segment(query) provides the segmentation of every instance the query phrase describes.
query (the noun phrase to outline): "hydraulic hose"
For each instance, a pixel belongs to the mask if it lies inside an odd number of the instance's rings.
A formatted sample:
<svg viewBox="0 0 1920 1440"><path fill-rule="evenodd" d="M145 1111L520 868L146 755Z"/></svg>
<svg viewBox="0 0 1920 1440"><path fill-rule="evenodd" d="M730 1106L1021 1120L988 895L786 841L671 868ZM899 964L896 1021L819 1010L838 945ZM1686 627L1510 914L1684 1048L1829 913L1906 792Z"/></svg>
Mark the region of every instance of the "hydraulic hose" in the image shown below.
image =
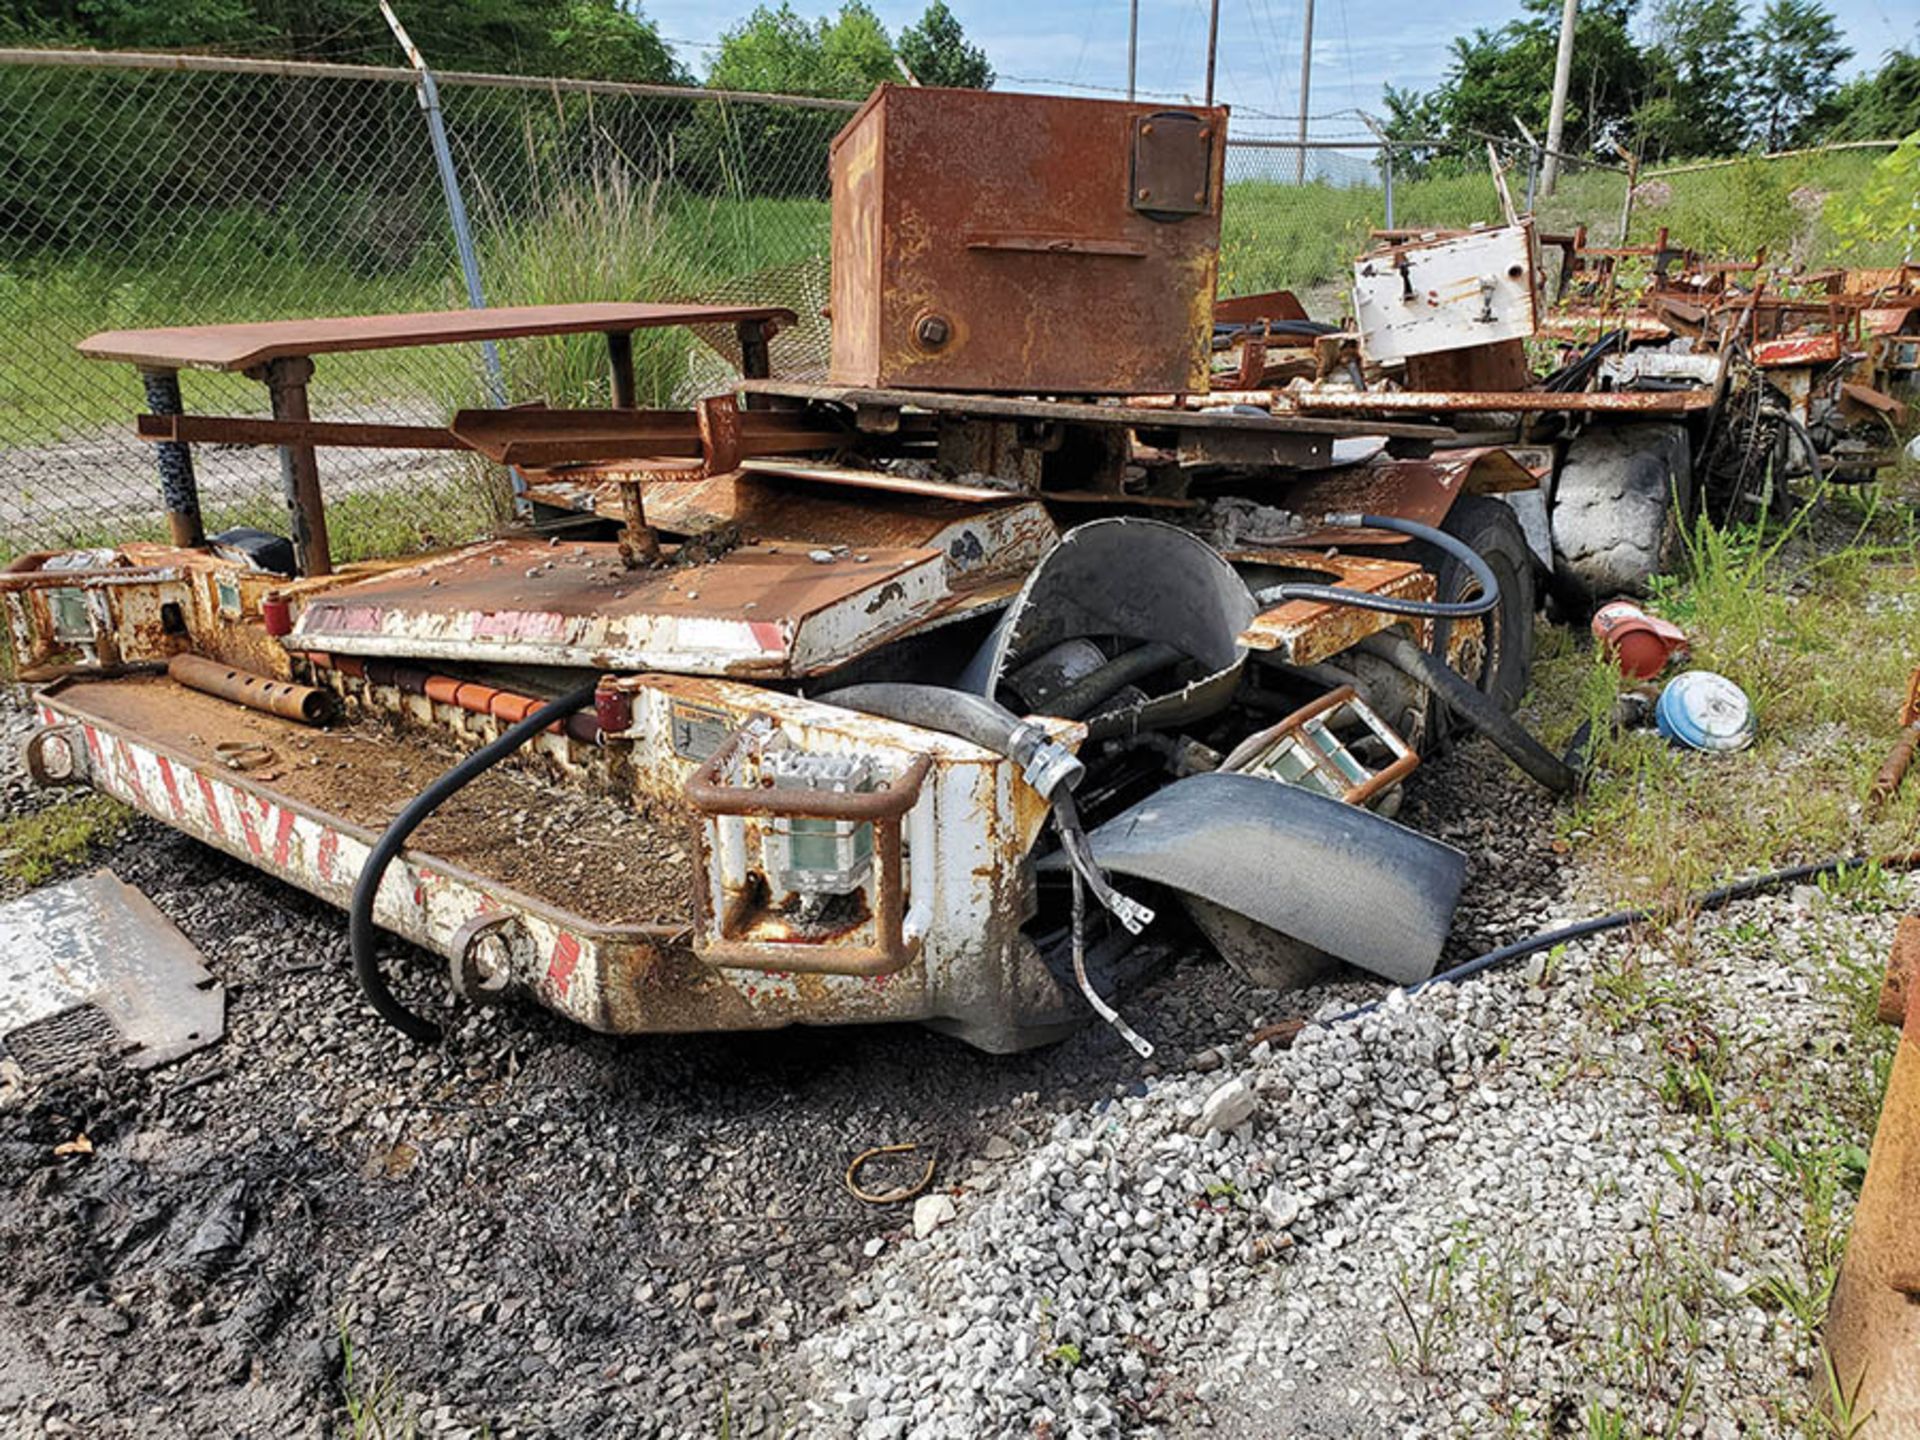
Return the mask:
<svg viewBox="0 0 1920 1440"><path fill-rule="evenodd" d="M1613 912L1540 933L1484 953L1405 989L1410 996L1436 985L1461 983L1487 971L1538 952L1612 930L1656 920L1673 912L1650 906ZM1852 856L1787 867L1739 880L1689 897L1683 909L1704 912L1789 884L1815 879L1877 864L1887 868L1905 870L1920 867L1920 851L1888 856ZM1316 1023L1323 1026L1338 1024L1378 1010L1384 1002L1376 1000Z"/></svg>
<svg viewBox="0 0 1920 1440"><path fill-rule="evenodd" d="M1362 639L1355 648L1386 662L1433 693L1466 722L1485 735L1520 768L1546 788L1557 793L1568 793L1578 788L1579 778L1575 771L1539 743L1493 699L1440 660L1405 636L1382 632Z"/></svg>
<svg viewBox="0 0 1920 1440"><path fill-rule="evenodd" d="M1433 619L1471 618L1490 612L1501 598L1497 577L1483 558L1461 540L1439 529L1397 517L1362 514L1328 514L1322 519L1325 527L1383 529L1413 537L1441 549L1464 564L1479 583L1482 593L1472 599L1457 601L1420 601L1394 598L1345 588L1309 583L1286 582L1257 592L1256 599L1265 606L1296 600L1310 600L1407 617Z"/></svg>
<svg viewBox="0 0 1920 1440"><path fill-rule="evenodd" d="M1050 739L1042 727L1023 719L987 697L944 687L902 683L874 683L846 687L814 698L818 701L963 738L1021 765L1028 781L1050 802L1054 826L1071 867L1073 888L1073 935L1076 980L1090 1006L1144 1058L1152 1055L1152 1046L1131 1029L1093 988L1084 965L1084 905L1082 885L1130 932L1138 935L1154 918L1153 910L1113 890L1095 859L1073 799L1073 790L1085 776L1084 766L1069 750Z"/></svg>
<svg viewBox="0 0 1920 1440"><path fill-rule="evenodd" d="M1765 416L1776 419L1793 435L1806 456L1809 479L1817 485L1823 477L1825 468L1817 445L1808 429L1799 419L1783 408L1772 406L1762 406L1760 413Z"/></svg>
<svg viewBox="0 0 1920 1440"><path fill-rule="evenodd" d="M1047 701L1047 713L1061 718L1078 719L1125 687L1185 658L1180 650L1161 642L1149 642L1137 646L1095 668Z"/></svg>
<svg viewBox="0 0 1920 1440"><path fill-rule="evenodd" d="M1067 748L1051 740L1044 728L1022 718L985 696L941 686L905 683L879 682L846 687L812 698L822 703L877 716L964 739L1020 764L1030 784L1048 799L1060 788L1071 789L1084 777L1084 765Z"/></svg>
<svg viewBox="0 0 1920 1440"><path fill-rule="evenodd" d="M432 1043L440 1039L441 1028L406 1008L391 991L379 969L373 916L374 902L387 869L410 835L447 799L551 725L593 703L597 680L547 703L437 778L398 814L372 848L356 882L349 910L349 935L355 976L368 1002L382 1018L418 1043Z"/></svg>

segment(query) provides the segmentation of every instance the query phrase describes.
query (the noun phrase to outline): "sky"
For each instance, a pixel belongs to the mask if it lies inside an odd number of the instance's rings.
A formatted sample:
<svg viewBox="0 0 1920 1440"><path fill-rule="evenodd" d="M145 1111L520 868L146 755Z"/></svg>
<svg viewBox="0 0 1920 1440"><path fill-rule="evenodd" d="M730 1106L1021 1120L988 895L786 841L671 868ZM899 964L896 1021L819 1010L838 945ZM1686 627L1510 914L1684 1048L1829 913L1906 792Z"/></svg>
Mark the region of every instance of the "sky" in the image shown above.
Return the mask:
<svg viewBox="0 0 1920 1440"><path fill-rule="evenodd" d="M1450 40L1478 25L1493 29L1519 13L1519 0L1459 0L1435 7L1362 5L1350 0L1316 0L1313 74L1309 108L1315 134L1329 139L1365 134L1357 119L1337 113L1360 109L1379 113L1382 87L1429 89L1444 73ZM984 46L1004 88L1075 93L1125 92L1127 61L1128 0L947 0L973 42ZM1290 133L1297 116L1303 0L1222 0L1216 96L1234 107L1235 134ZM1208 0L1140 0L1139 90L1156 98L1200 98L1204 85ZM1877 68L1886 51L1920 42L1920 8L1911 0L1827 0L1856 56L1846 72ZM641 0L642 8L696 74L704 75L719 34L753 8L753 0ZM914 23L926 0L869 0L892 34ZM796 11L809 16L837 11L839 0L791 0Z"/></svg>

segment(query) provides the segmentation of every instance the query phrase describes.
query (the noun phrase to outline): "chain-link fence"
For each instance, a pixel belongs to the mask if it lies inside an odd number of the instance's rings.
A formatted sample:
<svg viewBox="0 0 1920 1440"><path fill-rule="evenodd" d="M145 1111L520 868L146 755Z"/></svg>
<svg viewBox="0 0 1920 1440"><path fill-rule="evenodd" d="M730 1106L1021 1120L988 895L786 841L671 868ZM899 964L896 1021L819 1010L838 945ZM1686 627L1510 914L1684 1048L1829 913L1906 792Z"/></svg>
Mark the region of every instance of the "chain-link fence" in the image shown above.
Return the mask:
<svg viewBox="0 0 1920 1440"><path fill-rule="evenodd" d="M67 58L0 52L0 552L162 532L151 451L131 433L142 390L132 367L83 360L73 345L96 330L465 306L467 300L427 129L409 72L379 68L102 56ZM853 107L843 102L723 96L700 90L442 75L441 103L490 305L608 299L745 300L792 307L802 323L775 340L776 369L799 374L823 365L828 242L827 143ZM458 454L328 450L321 459L337 550L352 555L464 539L492 521L503 503L501 476ZM459 405L492 403L478 350L465 347L321 356L311 388L314 414L326 418L441 424ZM592 336L502 344L507 400L607 404L604 345ZM209 529L243 522L285 529L274 451L200 445L196 465ZM720 377L724 363L678 330L635 337L640 402L670 403ZM187 372L181 377L189 412L264 416L265 388L241 376Z"/></svg>
<svg viewBox="0 0 1920 1440"><path fill-rule="evenodd" d="M0 51L0 552L163 532L151 453L131 432L142 394L131 367L82 360L73 345L95 330L465 306L467 298L414 76L404 69L175 57ZM829 234L827 146L852 104L598 82L442 75L439 94L489 304L615 299L746 301L789 306L802 322L774 342L775 373L804 376L824 369ZM1351 261L1377 227L1454 228L1501 217L1484 142L1381 145L1370 137L1267 135L1236 125L1228 156L1221 269L1223 293L1293 288L1317 319L1342 315ZM321 464L336 549L345 557L462 540L493 522L505 504L501 474L459 454L327 450ZM1801 248L1825 192L1795 169L1760 166L1645 177L1633 192L1632 239L1646 240L1665 222L1679 241L1739 253L1760 230ZM311 390L320 418L442 424L459 405L493 403L479 352L467 347L322 356ZM502 344L505 399L607 404L604 348L595 336ZM209 528L245 522L284 529L277 457L268 449L198 446L196 460ZM1574 164L1536 208L1543 227L1616 242L1628 210L1625 166ZM678 330L635 337L641 403L678 402L722 382L726 362ZM210 414L265 415L265 388L238 375L183 374L187 409ZM1535 188L1538 153L1507 143L1500 148L1513 201L1524 209Z"/></svg>

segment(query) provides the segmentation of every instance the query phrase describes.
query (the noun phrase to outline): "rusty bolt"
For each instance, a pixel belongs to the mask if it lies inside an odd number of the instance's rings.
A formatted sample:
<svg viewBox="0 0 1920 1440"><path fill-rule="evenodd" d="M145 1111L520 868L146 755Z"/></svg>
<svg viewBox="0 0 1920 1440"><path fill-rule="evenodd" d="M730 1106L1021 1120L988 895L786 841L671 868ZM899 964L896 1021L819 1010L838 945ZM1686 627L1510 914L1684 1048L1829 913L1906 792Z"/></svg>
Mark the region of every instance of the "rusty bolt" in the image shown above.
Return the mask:
<svg viewBox="0 0 1920 1440"><path fill-rule="evenodd" d="M1140 132L1142 136L1152 135L1153 131L1153 126L1151 122L1144 122L1141 126Z"/></svg>
<svg viewBox="0 0 1920 1440"><path fill-rule="evenodd" d="M1211 134L1211 130L1210 126L1203 125L1198 132L1198 137L1204 140L1210 138Z"/></svg>
<svg viewBox="0 0 1920 1440"><path fill-rule="evenodd" d="M1150 200L1151 196L1151 190L1145 187L1141 187L1137 193L1137 198L1142 201Z"/></svg>
<svg viewBox="0 0 1920 1440"><path fill-rule="evenodd" d="M1195 203L1204 203L1205 199L1205 190L1195 191L1194 198Z"/></svg>
<svg viewBox="0 0 1920 1440"><path fill-rule="evenodd" d="M917 338L923 344L930 347L938 347L944 345L950 337L951 332L949 324L945 318L937 315L926 315L919 320L916 329Z"/></svg>

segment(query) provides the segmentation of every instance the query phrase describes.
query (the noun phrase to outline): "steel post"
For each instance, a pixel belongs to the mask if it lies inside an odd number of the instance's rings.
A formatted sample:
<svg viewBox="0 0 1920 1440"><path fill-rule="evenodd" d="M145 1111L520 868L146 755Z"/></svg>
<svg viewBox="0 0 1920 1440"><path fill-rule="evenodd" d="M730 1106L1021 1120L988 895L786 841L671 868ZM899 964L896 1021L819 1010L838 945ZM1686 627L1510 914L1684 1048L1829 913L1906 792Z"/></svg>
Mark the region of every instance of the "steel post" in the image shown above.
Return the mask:
<svg viewBox="0 0 1920 1440"><path fill-rule="evenodd" d="M190 446L177 440L156 444L155 451L172 544L188 548L205 547L206 540ZM174 417L185 413L177 370L143 368L139 370L149 411L156 415Z"/></svg>
<svg viewBox="0 0 1920 1440"><path fill-rule="evenodd" d="M288 506L297 568L302 575L313 576L332 574L329 542L315 449L311 443L292 443L279 446L284 497ZM313 362L305 356L276 358L254 374L268 386L273 417L277 420L303 422L310 419L307 385L314 372Z"/></svg>
<svg viewBox="0 0 1920 1440"><path fill-rule="evenodd" d="M606 336L609 356L612 406L618 409L632 409L636 407L636 387L633 354L633 336L631 331L611 331Z"/></svg>

